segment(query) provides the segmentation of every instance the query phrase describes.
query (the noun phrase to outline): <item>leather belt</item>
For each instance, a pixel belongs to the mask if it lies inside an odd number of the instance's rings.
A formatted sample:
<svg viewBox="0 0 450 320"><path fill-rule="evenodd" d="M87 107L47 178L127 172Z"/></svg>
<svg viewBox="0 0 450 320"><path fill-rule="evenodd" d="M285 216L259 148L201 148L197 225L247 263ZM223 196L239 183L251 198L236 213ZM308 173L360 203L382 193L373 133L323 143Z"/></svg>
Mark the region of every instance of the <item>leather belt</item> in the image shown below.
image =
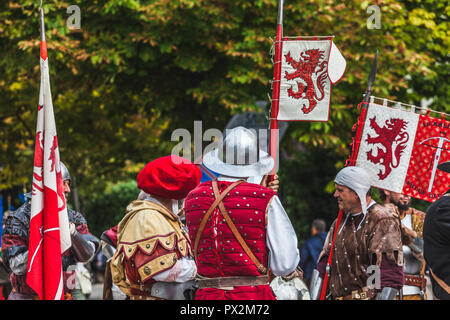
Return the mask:
<svg viewBox="0 0 450 320"><path fill-rule="evenodd" d="M415 275L405 274L405 285L414 286L418 287L423 290L425 287L426 289L426 282L427 282L426 278L422 275Z"/></svg>
<svg viewBox="0 0 450 320"><path fill-rule="evenodd" d="M142 296L136 295L132 295L128 298L130 298L130 300L165 300L163 299L162 299L150 296Z"/></svg>
<svg viewBox="0 0 450 320"><path fill-rule="evenodd" d="M132 296L135 297L139 297L150 298L151 296L151 290L153 285L152 283L150 284L141 285L133 284L129 283L130 291L130 300ZM133 300L143 300L137 298Z"/></svg>
<svg viewBox="0 0 450 320"><path fill-rule="evenodd" d="M358 290L352 291L352 293L348 295L336 298L338 299L336 300L369 300L376 296L376 291L373 289L369 289L368 287L364 287L362 290Z"/></svg>
<svg viewBox="0 0 450 320"><path fill-rule="evenodd" d="M238 286L246 286L269 285L269 280L268 275L264 275L262 276L233 276L229 277L209 278L199 277L201 278L196 278L196 283L199 288L208 288L227 289L231 289Z"/></svg>

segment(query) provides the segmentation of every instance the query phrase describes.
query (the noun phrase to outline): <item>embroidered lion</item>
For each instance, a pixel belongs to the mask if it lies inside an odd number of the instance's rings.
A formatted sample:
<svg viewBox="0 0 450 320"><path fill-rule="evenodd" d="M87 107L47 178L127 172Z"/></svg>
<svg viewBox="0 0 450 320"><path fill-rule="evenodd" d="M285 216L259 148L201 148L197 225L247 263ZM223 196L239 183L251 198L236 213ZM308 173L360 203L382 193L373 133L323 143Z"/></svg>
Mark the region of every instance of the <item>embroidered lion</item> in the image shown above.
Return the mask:
<svg viewBox="0 0 450 320"><path fill-rule="evenodd" d="M376 121L376 116L370 119L370 126L378 136L373 137L368 134L366 141L369 144L381 144L384 149L377 147L377 155L373 155L373 150L367 151L367 159L375 164L381 164L385 167L384 174L381 169L378 174L379 179L383 180L391 173L392 169L396 168L399 166L401 155L404 150L409 139L409 134L405 130L408 123L402 119L396 118L392 118L385 121L385 127L380 127Z"/></svg>
<svg viewBox="0 0 450 320"><path fill-rule="evenodd" d="M300 77L300 81L297 81L297 89L296 93L291 86L288 90L288 96L292 97L295 99L308 99L308 105L303 100L301 104L302 110L306 115L314 109L318 102L324 98L324 90L326 79L328 78L327 69L328 61L322 61L324 58L324 51L317 49L311 49L305 51L300 54L301 59L297 61L292 58L289 51L285 56L286 60L295 70L295 71L291 73L285 72L285 79L290 80ZM316 76L316 85L314 83L313 74ZM320 95L317 94L316 86L320 94Z"/></svg>

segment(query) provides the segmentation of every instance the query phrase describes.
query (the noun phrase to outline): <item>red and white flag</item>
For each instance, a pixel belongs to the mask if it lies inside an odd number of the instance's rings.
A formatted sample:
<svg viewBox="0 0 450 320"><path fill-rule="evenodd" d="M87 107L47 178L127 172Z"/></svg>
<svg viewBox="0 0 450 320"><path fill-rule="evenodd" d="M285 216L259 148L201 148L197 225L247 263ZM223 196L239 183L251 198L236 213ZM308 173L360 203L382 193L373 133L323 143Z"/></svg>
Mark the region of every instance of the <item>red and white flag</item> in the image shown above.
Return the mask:
<svg viewBox="0 0 450 320"><path fill-rule="evenodd" d="M286 121L328 121L331 98L331 87L341 79L346 69L346 61L330 37L323 39L317 39L311 38L298 40L296 39L286 39L282 41L281 73L280 78L279 108L277 120Z"/></svg>
<svg viewBox="0 0 450 320"><path fill-rule="evenodd" d="M450 185L450 174L436 169L439 163L450 161L450 121L396 108L370 103L368 107L365 121L361 136L356 138L360 143L356 165L364 168L371 173L373 178L372 186L399 193L405 194L415 198L433 202L443 195Z"/></svg>
<svg viewBox="0 0 450 320"><path fill-rule="evenodd" d="M27 278L27 284L39 295L40 299L51 300L59 300L64 298L62 262L62 253L68 249L71 245L68 217L64 193L56 129L51 95L43 13L41 8L41 32L40 57L41 77L35 146L30 223L28 253Z"/></svg>

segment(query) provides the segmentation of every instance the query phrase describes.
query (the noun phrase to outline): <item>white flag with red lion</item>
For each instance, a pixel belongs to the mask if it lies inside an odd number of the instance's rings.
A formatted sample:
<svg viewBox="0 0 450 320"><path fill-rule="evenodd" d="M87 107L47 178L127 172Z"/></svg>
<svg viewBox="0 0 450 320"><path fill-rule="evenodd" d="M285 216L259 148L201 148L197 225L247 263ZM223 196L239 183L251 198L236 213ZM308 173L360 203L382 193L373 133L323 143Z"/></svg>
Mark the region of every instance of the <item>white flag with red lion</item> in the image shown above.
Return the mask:
<svg viewBox="0 0 450 320"><path fill-rule="evenodd" d="M277 120L286 121L328 121L331 98L331 87L341 79L346 69L346 61L330 37L323 39L315 39L293 40L287 39L282 42L282 51L279 104L279 108Z"/></svg>
<svg viewBox="0 0 450 320"><path fill-rule="evenodd" d="M396 108L370 103L368 107L365 121L361 136L355 138L360 142L356 165L364 168L369 171L374 179L371 184L375 187L408 195L412 197L432 202L442 196L446 191L450 183L450 174L437 169L438 164L450 160L450 122L443 118L432 117L427 114L421 114Z"/></svg>

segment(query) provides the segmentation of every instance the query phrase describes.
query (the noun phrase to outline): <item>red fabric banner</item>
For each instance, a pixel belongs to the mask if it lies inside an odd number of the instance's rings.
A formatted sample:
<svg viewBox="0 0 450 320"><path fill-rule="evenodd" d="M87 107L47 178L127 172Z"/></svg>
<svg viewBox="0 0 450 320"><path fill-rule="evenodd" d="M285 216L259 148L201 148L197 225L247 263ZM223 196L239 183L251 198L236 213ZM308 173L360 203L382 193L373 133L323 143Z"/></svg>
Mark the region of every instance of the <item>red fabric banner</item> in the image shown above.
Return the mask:
<svg viewBox="0 0 450 320"><path fill-rule="evenodd" d="M392 107L370 103L368 108L363 130L354 140L359 143L356 165L365 169L369 172L372 178L372 186L394 192L408 195L415 198L432 202L441 197L449 188L450 174L437 169L439 164L450 160L450 122L442 118L438 118Z"/></svg>
<svg viewBox="0 0 450 320"><path fill-rule="evenodd" d="M27 268L27 283L36 293L40 299L49 300L60 300L64 298L62 262L62 252L66 251L71 245L69 225L64 192L57 136L50 87L46 42L44 38L43 13L41 8L41 26L42 30L40 66L41 70L41 80L37 118L33 177Z"/></svg>
<svg viewBox="0 0 450 320"><path fill-rule="evenodd" d="M437 165L443 162L450 161L450 121L445 120L423 115L421 115L418 124L413 148L405 182L402 192L415 198L426 200L432 202L436 200L444 194L448 190L450 182L450 175L437 169Z"/></svg>

